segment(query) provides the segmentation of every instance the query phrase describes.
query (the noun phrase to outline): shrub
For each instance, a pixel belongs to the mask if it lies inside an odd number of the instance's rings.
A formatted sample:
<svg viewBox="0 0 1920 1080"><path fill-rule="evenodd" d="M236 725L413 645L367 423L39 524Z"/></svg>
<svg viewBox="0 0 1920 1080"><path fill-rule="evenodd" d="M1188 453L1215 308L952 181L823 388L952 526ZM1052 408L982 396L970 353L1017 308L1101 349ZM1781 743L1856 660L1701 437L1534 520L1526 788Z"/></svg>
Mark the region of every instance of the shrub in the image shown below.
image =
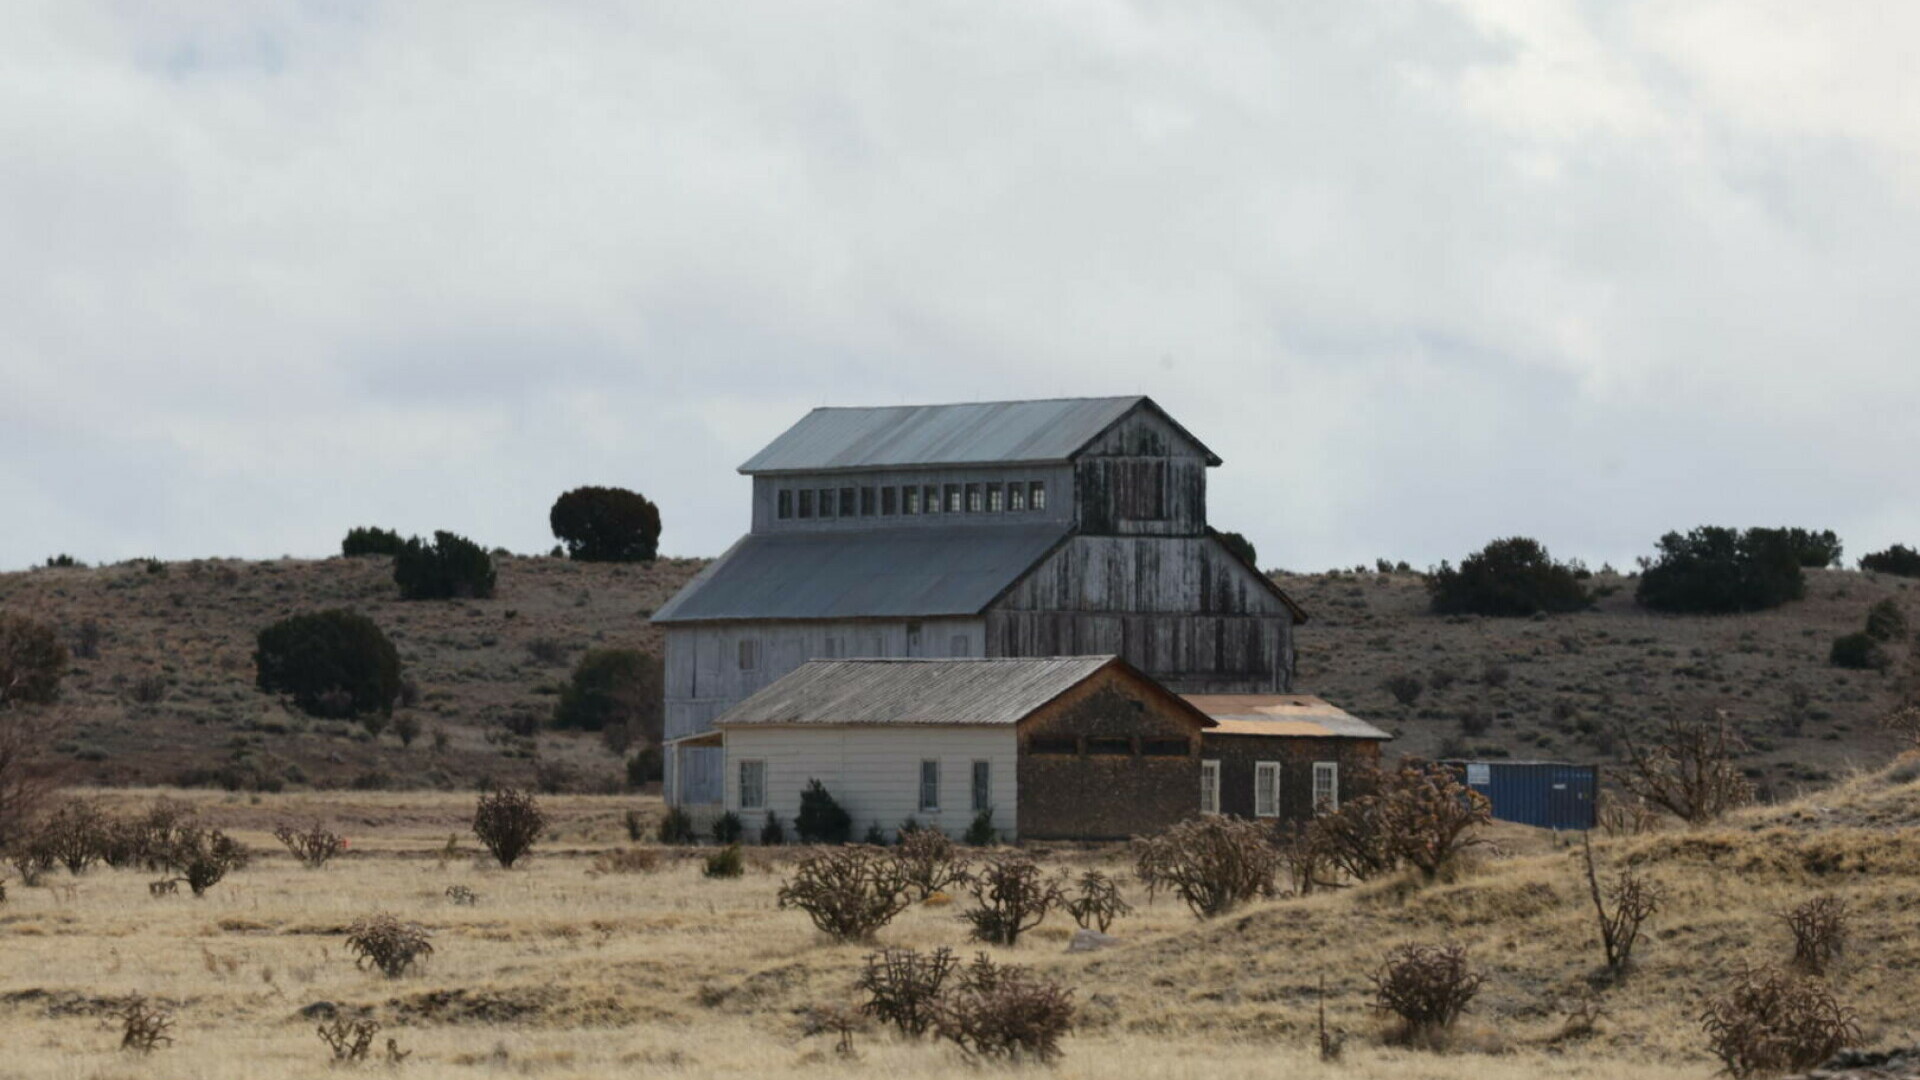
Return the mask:
<svg viewBox="0 0 1920 1080"><path fill-rule="evenodd" d="M600 731L617 726L639 733L650 746L657 746L662 738L664 714L664 669L659 657L638 649L591 649L579 659L555 706L554 721L556 728Z"/></svg>
<svg viewBox="0 0 1920 1080"><path fill-rule="evenodd" d="M1416 676L1409 673L1400 673L1386 679L1382 685L1395 699L1402 706L1410 706L1417 700L1424 688L1422 681Z"/></svg>
<svg viewBox="0 0 1920 1080"><path fill-rule="evenodd" d="M1646 566L1636 591L1637 602L1649 609L1672 612L1719 613L1765 610L1802 597L1804 590L1801 562L1789 536L1781 529L1750 529L1743 532L1731 528L1704 526L1685 534L1671 532L1659 539L1659 555Z"/></svg>
<svg viewBox="0 0 1920 1080"><path fill-rule="evenodd" d="M348 950L356 955L356 967L363 970L376 969L389 978L396 978L425 961L434 951L428 930L418 924L403 923L391 914L381 913L354 922L349 928L346 944Z"/></svg>
<svg viewBox="0 0 1920 1080"><path fill-rule="evenodd" d="M137 676L129 686L129 695L134 702L141 704L156 704L164 699L169 685L166 676L158 672L148 672Z"/></svg>
<svg viewBox="0 0 1920 1080"><path fill-rule="evenodd" d="M1408 764L1380 780L1376 793L1358 799L1379 799L1384 804L1400 858L1420 870L1427 881L1435 878L1466 848L1481 842L1475 832L1492 820L1490 802L1483 796L1460 783L1457 773L1445 766Z"/></svg>
<svg viewBox="0 0 1920 1080"><path fill-rule="evenodd" d="M1253 822L1227 816L1207 815L1180 822L1157 836L1135 839L1132 844L1136 875L1151 894L1165 887L1175 892L1199 918L1215 917L1250 899L1273 894L1279 854L1268 840L1265 829Z"/></svg>
<svg viewBox="0 0 1920 1080"><path fill-rule="evenodd" d="M885 846L887 842L885 834L877 821L872 821L863 835L862 843L872 846Z"/></svg>
<svg viewBox="0 0 1920 1080"><path fill-rule="evenodd" d="M169 1011L148 1001L144 996L135 994L125 1000L110 1014L121 1022L122 1033L121 1050L149 1053L163 1044L171 1045L173 1041L170 1032L174 1022Z"/></svg>
<svg viewBox="0 0 1920 1080"><path fill-rule="evenodd" d="M772 810L768 810L763 824L759 832L759 841L761 845L768 846L784 845L786 841L785 830L779 818Z"/></svg>
<svg viewBox="0 0 1920 1080"><path fill-rule="evenodd" d="M1884 670L1891 664L1890 657L1873 636L1866 632L1855 632L1838 637L1833 642L1830 650L1829 661L1832 666L1853 670Z"/></svg>
<svg viewBox="0 0 1920 1080"><path fill-rule="evenodd" d="M857 940L869 938L909 905L911 884L899 862L880 850L867 847L855 847L825 852L800 861L791 879L783 883L777 896L780 909L798 908L806 912L819 930L839 940Z"/></svg>
<svg viewBox="0 0 1920 1080"><path fill-rule="evenodd" d="M326 863L346 850L347 846L346 839L315 822L303 831L283 823L275 829L274 835L302 865L310 869L321 869Z"/></svg>
<svg viewBox="0 0 1920 1080"><path fill-rule="evenodd" d="M68 650L60 643L56 627L24 616L0 612L0 708L31 704L50 704L58 700L60 683L68 664Z"/></svg>
<svg viewBox="0 0 1920 1080"><path fill-rule="evenodd" d="M990 859L983 867L969 874L967 884L976 905L961 914L971 925L973 939L1013 947L1021 934L1039 925L1052 910L1067 901L1058 882L1048 877L1038 865L1023 856Z"/></svg>
<svg viewBox="0 0 1920 1080"><path fill-rule="evenodd" d="M974 847L987 847L997 843L999 837L993 822L993 810L987 807L976 814L963 834L963 841L966 845Z"/></svg>
<svg viewBox="0 0 1920 1080"><path fill-rule="evenodd" d="M738 843L744 830L740 816L735 812L727 811L714 820L711 830L712 837L716 843L724 846Z"/></svg>
<svg viewBox="0 0 1920 1080"><path fill-rule="evenodd" d="M480 545L450 532L436 531L431 545L417 537L408 539L395 554L393 573L402 598L409 600L462 598L490 598L495 592L496 573L491 556Z"/></svg>
<svg viewBox="0 0 1920 1080"><path fill-rule="evenodd" d="M1804 1071L1824 1063L1861 1034L1856 1018L1841 1006L1825 982L1770 968L1740 971L1731 990L1709 1002L1700 1017L1712 1051L1736 1080L1752 1076Z"/></svg>
<svg viewBox="0 0 1920 1080"><path fill-rule="evenodd" d="M996 966L983 954L964 970L958 985L936 1019L936 1034L954 1043L968 1059L1030 1060L1044 1064L1059 1057L1059 1039L1071 1028L1074 1016L1072 991L1018 966Z"/></svg>
<svg viewBox="0 0 1920 1080"><path fill-rule="evenodd" d="M393 556L398 554L404 545L403 539L397 532L376 527L354 527L349 530L342 541L342 555L349 557L367 555Z"/></svg>
<svg viewBox="0 0 1920 1080"><path fill-rule="evenodd" d="M597 855L592 864L592 871L597 874L618 873L651 873L661 866L661 853L655 849L635 847Z"/></svg>
<svg viewBox="0 0 1920 1080"><path fill-rule="evenodd" d="M1445 561L1425 579L1433 612L1440 614L1475 614L1500 617L1523 617L1539 612L1555 613L1581 611L1590 605L1592 597L1576 576L1576 565L1556 563L1542 544L1525 536L1493 541L1480 551L1466 557L1457 569Z"/></svg>
<svg viewBox="0 0 1920 1080"><path fill-rule="evenodd" d="M532 794L511 788L504 788L479 797L472 826L474 832L503 868L510 868L529 851L545 829L545 818Z"/></svg>
<svg viewBox="0 0 1920 1080"><path fill-rule="evenodd" d="M1868 554L1859 560L1860 567L1864 570L1906 577L1920 577L1920 551L1901 544L1895 544L1883 551Z"/></svg>
<svg viewBox="0 0 1920 1080"><path fill-rule="evenodd" d="M1642 924L1657 911L1663 899L1663 894L1657 885L1630 871L1623 871L1604 897L1599 882L1589 836L1583 832L1583 847L1587 880L1595 909L1607 968L1618 975L1628 968Z"/></svg>
<svg viewBox="0 0 1920 1080"><path fill-rule="evenodd" d="M796 832L802 843L844 844L851 838L852 818L817 779L810 779L801 796L799 811L795 819Z"/></svg>
<svg viewBox="0 0 1920 1080"><path fill-rule="evenodd" d="M78 799L69 799L57 806L40 825L34 846L40 856L65 866L70 874L79 875L102 858L106 837L107 821L96 805Z"/></svg>
<svg viewBox="0 0 1920 1080"><path fill-rule="evenodd" d="M562 494L550 509L550 524L553 535L563 543L569 558L580 561L653 561L662 524L657 506L636 492L619 488L584 486Z"/></svg>
<svg viewBox="0 0 1920 1080"><path fill-rule="evenodd" d="M919 899L924 900L933 894L963 882L967 875L967 865L957 858L957 850L953 841L938 829L926 828L907 829L902 827L895 856Z"/></svg>
<svg viewBox="0 0 1920 1080"><path fill-rule="evenodd" d="M1850 912L1844 899L1832 896L1820 896L1808 900L1779 916L1789 929L1794 939L1793 967L1804 974L1817 976L1825 975L1844 951L1849 932Z"/></svg>
<svg viewBox="0 0 1920 1080"><path fill-rule="evenodd" d="M1391 951L1379 971L1370 976L1375 996L1373 1007L1396 1017L1399 1025L1396 1037L1401 1042L1436 1041L1452 1026L1479 991L1484 978L1470 970L1463 946L1429 946L1408 944Z"/></svg>
<svg viewBox="0 0 1920 1080"><path fill-rule="evenodd" d="M1836 533L1831 530L1816 531L1795 527L1780 530L1795 554L1800 565L1806 568L1819 569L1842 564L1842 544Z"/></svg>
<svg viewBox="0 0 1920 1080"><path fill-rule="evenodd" d="M288 617L258 632L256 657L258 688L267 693L288 693L302 710L315 716L348 717L362 713L390 714L401 684L399 655L393 644L371 619L352 611L337 609Z"/></svg>
<svg viewBox="0 0 1920 1080"><path fill-rule="evenodd" d="M672 806L667 808L656 830L656 837L660 843L670 845L689 845L696 842L696 834L692 818L682 807Z"/></svg>
<svg viewBox="0 0 1920 1080"><path fill-rule="evenodd" d="M1095 869L1087 869L1078 880L1075 894L1066 902L1066 909L1078 926L1105 933L1117 918L1132 913L1133 909L1122 898L1118 884L1110 877Z"/></svg>
<svg viewBox="0 0 1920 1080"><path fill-rule="evenodd" d="M404 748L409 748L422 732L422 724L418 717L410 713L402 712L394 717L391 727Z"/></svg>
<svg viewBox="0 0 1920 1080"><path fill-rule="evenodd" d="M1870 637L1879 642L1893 642L1904 638L1908 631L1908 621L1898 602L1893 597L1887 597L1873 605L1868 611L1863 631Z"/></svg>
<svg viewBox="0 0 1920 1080"><path fill-rule="evenodd" d="M736 842L732 842L712 853L706 858L703 870L704 876L711 878L738 878L744 873L744 862L741 846Z"/></svg>
<svg viewBox="0 0 1920 1080"><path fill-rule="evenodd" d="M370 1019L351 1019L344 1017L337 1017L330 1021L324 1021L318 1025L317 1034L330 1049L335 1062L365 1060L380 1026L378 1022Z"/></svg>
<svg viewBox="0 0 1920 1080"><path fill-rule="evenodd" d="M1227 549L1243 562L1250 566L1258 567L1256 550L1254 545L1241 534L1235 532L1215 531L1214 535Z"/></svg>
<svg viewBox="0 0 1920 1080"><path fill-rule="evenodd" d="M1648 748L1636 743L1624 728L1620 733L1630 764L1617 775L1623 789L1647 803L1664 808L1690 824L1703 824L1753 800L1753 788L1732 760L1734 750L1741 745L1722 712L1716 711L1711 718L1689 723L1682 720L1677 713L1670 714L1664 739Z"/></svg>
<svg viewBox="0 0 1920 1080"><path fill-rule="evenodd" d="M933 1027L942 1005L941 995L947 979L958 964L948 948L942 947L924 954L912 949L884 949L865 958L865 966L854 987L868 998L860 1006L860 1012L881 1022L893 1025L905 1036L920 1037Z"/></svg>
<svg viewBox="0 0 1920 1080"><path fill-rule="evenodd" d="M177 828L165 858L167 868L181 875L187 883L195 897L203 897L208 889L222 880L231 871L245 865L249 858L245 848L219 830L207 830L196 824L187 824Z"/></svg>

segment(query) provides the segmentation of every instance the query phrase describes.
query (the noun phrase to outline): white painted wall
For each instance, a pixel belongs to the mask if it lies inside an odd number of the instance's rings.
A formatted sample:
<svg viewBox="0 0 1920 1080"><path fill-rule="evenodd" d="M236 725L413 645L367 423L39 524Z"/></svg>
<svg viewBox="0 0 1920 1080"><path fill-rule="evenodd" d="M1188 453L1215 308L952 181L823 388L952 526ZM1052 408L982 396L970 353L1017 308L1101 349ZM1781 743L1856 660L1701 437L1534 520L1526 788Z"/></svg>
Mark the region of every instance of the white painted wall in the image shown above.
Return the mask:
<svg viewBox="0 0 1920 1080"><path fill-rule="evenodd" d="M819 779L851 816L856 841L875 820L892 840L898 824L910 817L958 838L972 822L971 789L972 762L989 760L995 827L1008 842L1017 838L1017 737L1013 727L861 727L740 725L726 727L725 807L741 814L751 836L764 819L764 811L740 809L739 760L765 760L768 807L776 812L791 836L802 790L811 779ZM941 762L940 810L936 813L919 809L920 762L932 758Z"/></svg>

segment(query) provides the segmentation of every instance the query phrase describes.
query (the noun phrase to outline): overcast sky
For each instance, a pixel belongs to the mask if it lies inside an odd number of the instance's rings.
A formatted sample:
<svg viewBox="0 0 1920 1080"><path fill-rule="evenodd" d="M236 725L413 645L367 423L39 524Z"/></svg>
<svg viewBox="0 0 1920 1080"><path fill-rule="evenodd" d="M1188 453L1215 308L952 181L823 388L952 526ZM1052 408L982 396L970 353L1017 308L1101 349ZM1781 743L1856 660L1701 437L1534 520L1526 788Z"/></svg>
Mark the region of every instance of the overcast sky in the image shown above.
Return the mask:
<svg viewBox="0 0 1920 1080"><path fill-rule="evenodd" d="M546 550L553 497L583 482L632 487L662 505L667 554L714 555L747 526L747 483L733 468L813 406L1148 393L1225 458L1210 487L1213 524L1248 534L1265 565L1312 570L1386 556L1424 565L1520 532L1564 556L1629 561L1664 531L1704 523L1830 526L1854 556L1893 541L1920 543L1920 363L1920 7L1902 4L1726 2L1168 3L219 3L11 3L0 76L0 569L67 552L79 558L328 555L351 524L457 531L517 551Z"/></svg>

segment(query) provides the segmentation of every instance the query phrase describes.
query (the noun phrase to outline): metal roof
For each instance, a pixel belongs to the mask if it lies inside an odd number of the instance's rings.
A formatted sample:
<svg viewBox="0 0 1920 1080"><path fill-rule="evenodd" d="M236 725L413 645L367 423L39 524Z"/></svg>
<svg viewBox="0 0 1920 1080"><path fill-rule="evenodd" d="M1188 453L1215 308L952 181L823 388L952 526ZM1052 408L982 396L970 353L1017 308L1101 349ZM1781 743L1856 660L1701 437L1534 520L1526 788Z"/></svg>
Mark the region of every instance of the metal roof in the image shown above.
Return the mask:
<svg viewBox="0 0 1920 1080"><path fill-rule="evenodd" d="M657 623L758 619L911 618L977 615L1068 534L1064 523L941 530L918 528L845 532L750 534L698 575L651 617Z"/></svg>
<svg viewBox="0 0 1920 1080"><path fill-rule="evenodd" d="M1188 438L1193 438L1147 397L1137 396L879 407L822 407L813 410L738 468L748 474L929 466L1057 463L1066 461L1136 407L1146 404ZM1212 465L1220 460L1201 445Z"/></svg>
<svg viewBox="0 0 1920 1080"><path fill-rule="evenodd" d="M1219 723L1209 734L1237 735L1353 738L1389 741L1391 735L1320 698L1308 695L1286 694L1282 695L1184 695L1185 700Z"/></svg>
<svg viewBox="0 0 1920 1080"><path fill-rule="evenodd" d="M715 727L745 724L913 725L973 726L1014 724L1116 660L1112 655L1023 659L881 659L817 660L806 663L717 717Z"/></svg>

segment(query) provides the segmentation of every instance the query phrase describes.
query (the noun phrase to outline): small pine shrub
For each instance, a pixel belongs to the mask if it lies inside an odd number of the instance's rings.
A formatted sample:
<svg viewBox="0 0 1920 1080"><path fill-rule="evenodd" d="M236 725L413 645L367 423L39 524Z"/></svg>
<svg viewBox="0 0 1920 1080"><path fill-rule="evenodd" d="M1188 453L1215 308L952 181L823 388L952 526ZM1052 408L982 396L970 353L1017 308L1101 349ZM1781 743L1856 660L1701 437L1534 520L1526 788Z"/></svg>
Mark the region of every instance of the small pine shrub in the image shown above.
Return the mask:
<svg viewBox="0 0 1920 1080"><path fill-rule="evenodd" d="M656 838L660 843L668 845L689 845L696 842L696 834L692 818L682 807L672 806L667 808L656 830Z"/></svg>
<svg viewBox="0 0 1920 1080"><path fill-rule="evenodd" d="M843 809L818 779L810 779L801 796L800 810L795 819L796 832L802 843L846 844L851 837L852 821L850 814Z"/></svg>
<svg viewBox="0 0 1920 1080"><path fill-rule="evenodd" d="M461 598L478 599L490 598L495 592L496 574L492 559L485 549L467 539L446 531L436 531L431 545L417 537L406 540L394 557L394 579L404 600Z"/></svg>
<svg viewBox="0 0 1920 1080"><path fill-rule="evenodd" d="M267 693L288 693L299 708L313 716L348 717L365 713L390 714L401 687L401 665L396 647L370 618L352 611L337 609L288 617L258 632L255 656L258 688Z"/></svg>
<svg viewBox="0 0 1920 1080"><path fill-rule="evenodd" d="M553 721L557 728L601 732L617 726L638 734L651 746L658 743L662 734L664 671L660 657L637 649L608 648L588 650L578 661L555 706Z"/></svg>
<svg viewBox="0 0 1920 1080"><path fill-rule="evenodd" d="M1844 635L1835 639L1830 649L1829 660L1834 667L1855 670L1884 670L1892 663L1886 652L1871 634L1863 631Z"/></svg>
<svg viewBox="0 0 1920 1080"><path fill-rule="evenodd" d="M772 810L768 810L764 821L759 832L759 843L764 846L773 846L784 845L786 841L785 830L779 818Z"/></svg>
<svg viewBox="0 0 1920 1080"><path fill-rule="evenodd" d="M963 836L963 842L970 847L988 847L997 843L999 838L998 832L993 823L993 809L987 808L977 813L971 821Z"/></svg>
<svg viewBox="0 0 1920 1080"><path fill-rule="evenodd" d="M342 555L349 557L368 555L393 556L398 554L404 545L402 537L396 532L375 527L354 527L348 531L342 542Z"/></svg>
<svg viewBox="0 0 1920 1080"><path fill-rule="evenodd" d="M389 978L396 978L425 961L434 951L428 930L416 924L402 922L390 914L381 913L355 922L349 929L346 943L348 950L357 956L356 966L363 970L376 969Z"/></svg>
<svg viewBox="0 0 1920 1080"><path fill-rule="evenodd" d="M736 812L728 811L716 818L711 829L714 841L722 846L738 844L743 832L743 825L740 817Z"/></svg>
<svg viewBox="0 0 1920 1080"><path fill-rule="evenodd" d="M704 876L711 878L739 878L744 872L744 861L741 847L736 841L719 849L707 857L703 870Z"/></svg>
<svg viewBox="0 0 1920 1080"><path fill-rule="evenodd" d="M1874 604L1867 613L1864 630L1868 636L1879 642L1893 642L1904 638L1908 631L1908 622L1903 610L1894 598L1888 597Z"/></svg>
<svg viewBox="0 0 1920 1080"><path fill-rule="evenodd" d="M1386 679L1382 685L1402 707L1412 705L1419 697L1424 688L1422 681L1416 676L1409 673L1400 673Z"/></svg>
<svg viewBox="0 0 1920 1080"><path fill-rule="evenodd" d="M886 836L878 822L874 820L863 835L862 843L873 846L886 846Z"/></svg>
<svg viewBox="0 0 1920 1080"><path fill-rule="evenodd" d="M510 868L529 851L545 829L545 818L532 794L511 788L503 788L479 798L472 826L474 832L503 868Z"/></svg>

